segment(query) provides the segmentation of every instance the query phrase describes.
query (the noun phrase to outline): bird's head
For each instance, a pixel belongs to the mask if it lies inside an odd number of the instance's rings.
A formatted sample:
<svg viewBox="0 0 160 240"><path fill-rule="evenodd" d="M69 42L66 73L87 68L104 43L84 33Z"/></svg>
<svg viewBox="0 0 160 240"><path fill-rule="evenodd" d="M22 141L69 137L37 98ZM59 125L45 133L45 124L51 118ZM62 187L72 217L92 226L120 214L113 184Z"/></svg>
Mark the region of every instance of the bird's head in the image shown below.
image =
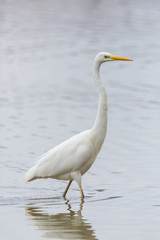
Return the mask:
<svg viewBox="0 0 160 240"><path fill-rule="evenodd" d="M132 60L127 58L116 56L113 55L107 52L101 52L99 53L98 53L95 59L95 61L100 63L101 64L105 62L114 61L119 61L117 60L122 61L132 61Z"/></svg>

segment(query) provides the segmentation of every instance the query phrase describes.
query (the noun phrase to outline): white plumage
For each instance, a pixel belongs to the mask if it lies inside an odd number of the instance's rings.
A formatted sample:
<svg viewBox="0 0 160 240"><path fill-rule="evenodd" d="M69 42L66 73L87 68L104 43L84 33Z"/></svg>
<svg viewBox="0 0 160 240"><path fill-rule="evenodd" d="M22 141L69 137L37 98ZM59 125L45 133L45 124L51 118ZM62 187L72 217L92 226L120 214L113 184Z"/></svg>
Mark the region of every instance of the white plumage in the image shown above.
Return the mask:
<svg viewBox="0 0 160 240"><path fill-rule="evenodd" d="M105 87L101 84L99 72L100 65L104 62L116 60L131 61L130 59L123 58L111 55L110 53L104 52L100 52L96 57L94 63L94 69L93 76L96 84L99 90L99 102L97 115L96 120L92 129L83 132L72 137L48 151L47 153L43 154L33 167L29 169L25 176L25 180L29 182L38 178L53 178L61 180L70 180L68 185L63 195L64 198L73 180L75 180L79 186L81 194L83 200L84 196L81 184L81 176L86 173L93 163L97 156L100 150L106 135L107 123L107 99Z"/></svg>
<svg viewBox="0 0 160 240"><path fill-rule="evenodd" d="M93 147L88 138L87 135L89 136L89 131L85 131L70 138L66 141L58 145L46 153L37 161L36 165L31 168L27 173L25 177L26 181L31 181L37 178L53 178L63 180L67 180L71 178L72 173L77 172L75 171L80 171L81 174L84 174L87 167L92 164L92 162L94 159L93 151L94 151Z"/></svg>

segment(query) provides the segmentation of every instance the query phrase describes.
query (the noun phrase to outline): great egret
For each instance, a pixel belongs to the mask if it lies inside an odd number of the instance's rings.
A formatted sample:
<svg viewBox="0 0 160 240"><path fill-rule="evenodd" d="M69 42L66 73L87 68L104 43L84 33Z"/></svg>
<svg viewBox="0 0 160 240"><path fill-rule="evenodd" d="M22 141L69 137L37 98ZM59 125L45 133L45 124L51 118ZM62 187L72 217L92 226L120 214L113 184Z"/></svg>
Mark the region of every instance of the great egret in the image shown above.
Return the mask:
<svg viewBox="0 0 160 240"><path fill-rule="evenodd" d="M87 172L95 160L101 148L104 141L106 135L107 123L107 99L106 90L102 83L100 79L100 68L101 64L105 62L118 60L127 61L133 61L126 58L118 57L106 52L99 52L95 58L94 65L93 75L95 83L99 91L99 100L97 116L94 124L92 129L84 131L72 137L60 144L53 148L43 155L40 158L33 167L29 169L25 176L25 180L29 182L34 180L38 178L52 178L62 180L70 180L64 192L63 197L65 197L68 190L73 180L77 181L81 194L81 198L84 198L81 182L82 175Z"/></svg>

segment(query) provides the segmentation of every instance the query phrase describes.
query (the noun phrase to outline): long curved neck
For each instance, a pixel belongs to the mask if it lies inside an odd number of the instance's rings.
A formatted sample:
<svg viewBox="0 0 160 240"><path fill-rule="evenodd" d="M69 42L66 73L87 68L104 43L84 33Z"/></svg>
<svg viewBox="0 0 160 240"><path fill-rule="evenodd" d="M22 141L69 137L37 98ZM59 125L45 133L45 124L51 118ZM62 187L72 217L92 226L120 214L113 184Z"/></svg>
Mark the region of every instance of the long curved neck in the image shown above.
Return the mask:
<svg viewBox="0 0 160 240"><path fill-rule="evenodd" d="M96 62L95 60L94 65L93 75L95 83L99 91L99 98L98 109L96 119L94 125L92 129L94 145L98 153L104 141L106 135L107 125L107 99L106 90L102 83L100 79L100 65L102 64L97 61Z"/></svg>

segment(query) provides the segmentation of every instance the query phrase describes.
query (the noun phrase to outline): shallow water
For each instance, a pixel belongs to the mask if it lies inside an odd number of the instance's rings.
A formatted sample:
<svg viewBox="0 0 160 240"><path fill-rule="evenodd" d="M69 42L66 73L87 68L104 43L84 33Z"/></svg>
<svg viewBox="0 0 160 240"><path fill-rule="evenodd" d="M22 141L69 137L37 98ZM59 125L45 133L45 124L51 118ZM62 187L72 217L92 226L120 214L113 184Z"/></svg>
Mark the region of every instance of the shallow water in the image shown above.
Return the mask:
<svg viewBox="0 0 160 240"><path fill-rule="evenodd" d="M49 1L1 1L0 16L0 131L0 213L1 239L72 239L147 240L160 238L160 177L159 173L160 165L159 157L160 153L160 130L159 126L160 116L160 67L159 43L160 35L160 1L103 1L71 1ZM82 203L80 199L80 194L77 186L74 182L65 200L61 197L67 182L52 180L38 180L27 184L23 179L24 173L33 163L35 158L57 144L75 134L92 126L95 118L98 99L97 92L92 81L92 62L98 51L107 51L114 54L134 59L134 62L115 63L102 66L101 73L103 81L107 88L109 109L108 116L108 132L103 148L93 166L83 178L83 187L86 198Z"/></svg>

